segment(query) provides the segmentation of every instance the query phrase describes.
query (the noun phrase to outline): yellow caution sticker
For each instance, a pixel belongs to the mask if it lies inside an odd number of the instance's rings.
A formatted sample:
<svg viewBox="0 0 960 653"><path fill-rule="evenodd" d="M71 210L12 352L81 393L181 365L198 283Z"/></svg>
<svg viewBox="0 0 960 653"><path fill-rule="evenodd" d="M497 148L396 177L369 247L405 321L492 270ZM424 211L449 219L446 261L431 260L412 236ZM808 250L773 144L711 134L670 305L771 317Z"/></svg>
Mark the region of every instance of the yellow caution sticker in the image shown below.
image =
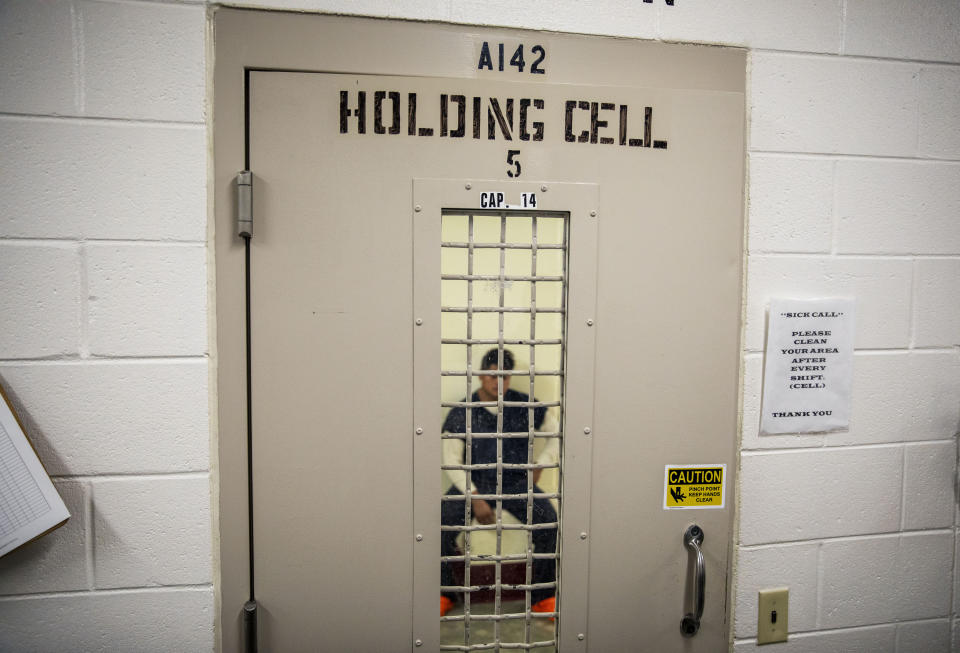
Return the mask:
<svg viewBox="0 0 960 653"><path fill-rule="evenodd" d="M665 465L664 493L664 509L690 509L723 508L726 471L726 464L680 465L669 465Z"/></svg>

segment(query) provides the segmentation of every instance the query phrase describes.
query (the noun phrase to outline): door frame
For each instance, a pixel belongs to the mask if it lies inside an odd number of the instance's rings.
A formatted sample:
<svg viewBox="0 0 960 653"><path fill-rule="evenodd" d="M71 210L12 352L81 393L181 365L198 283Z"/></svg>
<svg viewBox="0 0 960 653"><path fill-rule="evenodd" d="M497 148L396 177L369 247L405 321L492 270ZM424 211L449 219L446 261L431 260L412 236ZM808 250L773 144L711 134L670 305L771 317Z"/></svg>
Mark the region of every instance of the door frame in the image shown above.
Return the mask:
<svg viewBox="0 0 960 653"><path fill-rule="evenodd" d="M236 235L236 172L250 168L247 156L246 73L253 69L351 72L358 68L348 54L310 37L316 21L363 21L385 33L402 22L404 29L420 30L434 39L434 51L457 47L459 34L466 30L481 33L518 35L532 33L520 30L328 15L215 7L212 11L214 65L212 73L213 116L209 238L215 274L210 296L213 335L211 389L216 415L212 417L212 493L216 543L214 558L216 603L215 634L218 649L231 650L239 635L242 605L235 597L247 595L246 445L237 436L247 430L244 409L221 400L224 396L239 396L245 373L241 342L245 336L243 296L222 294L219 289L231 285L224 280L244 277L243 244ZM727 553L723 611L728 642L732 646L737 540L739 480L736 463L729 471L730 531ZM426 74L417 58L400 52L379 58L384 69L364 72L386 75ZM733 457L738 460L742 418L743 359L742 355L744 290L742 281L736 426ZM428 72L433 76L468 77L459 61L440 60ZM285 34L285 41L303 46L275 49L270 39L244 38L248 33ZM569 618L563 626L561 636L565 642L576 641L580 631ZM625 41L610 37L569 35L576 38L600 41ZM253 206L255 217L261 205L254 191ZM744 250L741 261L741 276L746 268ZM746 221L742 219L742 231L746 234ZM591 329L583 336L595 338ZM639 39L628 39L632 43L645 43Z"/></svg>

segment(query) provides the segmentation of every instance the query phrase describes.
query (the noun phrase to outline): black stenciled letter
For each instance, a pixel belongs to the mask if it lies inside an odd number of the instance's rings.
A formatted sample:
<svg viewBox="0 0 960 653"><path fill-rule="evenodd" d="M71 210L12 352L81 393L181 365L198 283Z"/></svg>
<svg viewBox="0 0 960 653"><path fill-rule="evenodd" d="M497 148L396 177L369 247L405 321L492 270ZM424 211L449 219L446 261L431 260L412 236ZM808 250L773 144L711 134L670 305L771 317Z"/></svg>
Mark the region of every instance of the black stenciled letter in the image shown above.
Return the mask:
<svg viewBox="0 0 960 653"><path fill-rule="evenodd" d="M585 143L589 141L590 137L590 134L588 130L583 130L577 138L577 141L581 143ZM581 100L577 105L580 110L587 111L591 111L591 103L587 101Z"/></svg>
<svg viewBox="0 0 960 653"><path fill-rule="evenodd" d="M440 126L440 136L445 138L448 134L448 95L441 93L440 100L441 107L440 112L440 117L441 121Z"/></svg>
<svg viewBox="0 0 960 653"><path fill-rule="evenodd" d="M532 124L534 130L533 139L535 141L543 141L544 133L544 121L534 121ZM533 99L533 107L538 110L543 110L545 106L545 103L543 99Z"/></svg>
<svg viewBox="0 0 960 653"><path fill-rule="evenodd" d="M480 139L481 133L481 98L475 95L472 99L472 117L473 123L472 135L474 139Z"/></svg>
<svg viewBox="0 0 960 653"><path fill-rule="evenodd" d="M358 97L357 108L354 110L349 109L349 91L340 91L340 133L348 133L348 118L354 115L357 119L357 133L361 134L365 134L365 102L366 94L363 90L358 92Z"/></svg>
<svg viewBox="0 0 960 653"><path fill-rule="evenodd" d="M566 142L575 142L576 138L573 134L573 111L576 106L576 101L570 100L565 102L565 132L564 137Z"/></svg>
<svg viewBox="0 0 960 653"><path fill-rule="evenodd" d="M384 91L376 91L374 101L374 132L378 134L386 133L386 129L382 120L382 108L383 100L387 97L388 93ZM400 93L392 91L388 94L392 104L392 122L388 132L391 134L400 134Z"/></svg>
<svg viewBox="0 0 960 653"><path fill-rule="evenodd" d="M599 130L608 126L608 121L599 119L599 110L610 111L615 109L614 103L604 103L592 102L590 105L591 125L590 134L590 143L595 144L599 142L603 144L611 144L615 141L609 137L598 137Z"/></svg>
<svg viewBox="0 0 960 653"><path fill-rule="evenodd" d="M417 93L411 91L408 95L408 135L413 136L413 135L426 136L432 136L434 132L434 128L424 128L426 127L417 128Z"/></svg>
<svg viewBox="0 0 960 653"><path fill-rule="evenodd" d="M504 113L501 109L500 104L497 98L489 98L488 117L488 140L495 140L496 134L496 125L499 125L502 134L505 140L509 141L512 140L513 120L514 114L513 110L514 106L514 99L509 97L506 101L506 119Z"/></svg>
<svg viewBox="0 0 960 653"><path fill-rule="evenodd" d="M466 97L463 95L450 95L450 101L457 104L457 127L450 131L450 136L454 138L460 138L464 137L466 128Z"/></svg>
<svg viewBox="0 0 960 653"><path fill-rule="evenodd" d="M463 95L453 95L441 94L441 130L440 135L444 137L448 136L456 138L461 138L465 135L466 123L466 97ZM451 131L449 129L449 104L451 101L457 104L457 127Z"/></svg>
<svg viewBox="0 0 960 653"><path fill-rule="evenodd" d="M542 110L544 107L544 100L540 99L531 100L525 98L520 100L519 125L520 135L519 137L521 141L528 141L532 138L528 130L528 110L532 102L535 109ZM534 141L543 141L544 125L543 121L535 121L531 123L534 129L533 138Z"/></svg>
<svg viewBox="0 0 960 653"><path fill-rule="evenodd" d="M484 41L482 46L477 68L480 69L484 69L493 70L492 59L490 54L488 42Z"/></svg>

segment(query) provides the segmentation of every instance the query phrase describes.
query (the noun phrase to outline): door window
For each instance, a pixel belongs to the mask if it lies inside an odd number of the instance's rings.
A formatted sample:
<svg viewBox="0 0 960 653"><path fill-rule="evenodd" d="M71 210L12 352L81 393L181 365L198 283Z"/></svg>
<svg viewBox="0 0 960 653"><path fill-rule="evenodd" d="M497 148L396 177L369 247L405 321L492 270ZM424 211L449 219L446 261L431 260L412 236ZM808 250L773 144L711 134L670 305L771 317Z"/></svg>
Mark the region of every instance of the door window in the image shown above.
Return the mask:
<svg viewBox="0 0 960 653"><path fill-rule="evenodd" d="M441 403L444 413L442 432L441 562L441 650L519 649L556 651L559 553L561 448L563 416L564 344L568 215L554 212L517 213L513 211L443 211L441 219Z"/></svg>

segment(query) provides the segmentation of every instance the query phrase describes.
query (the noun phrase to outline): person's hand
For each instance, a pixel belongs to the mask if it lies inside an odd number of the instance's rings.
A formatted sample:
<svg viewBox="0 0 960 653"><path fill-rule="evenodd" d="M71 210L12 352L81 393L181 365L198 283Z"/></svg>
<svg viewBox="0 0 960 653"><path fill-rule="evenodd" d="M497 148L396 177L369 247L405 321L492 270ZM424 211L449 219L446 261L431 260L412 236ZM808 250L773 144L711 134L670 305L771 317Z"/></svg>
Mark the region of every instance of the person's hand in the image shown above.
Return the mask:
<svg viewBox="0 0 960 653"><path fill-rule="evenodd" d="M493 524L495 521L495 512L485 500L479 499L472 499L472 514L480 524Z"/></svg>

